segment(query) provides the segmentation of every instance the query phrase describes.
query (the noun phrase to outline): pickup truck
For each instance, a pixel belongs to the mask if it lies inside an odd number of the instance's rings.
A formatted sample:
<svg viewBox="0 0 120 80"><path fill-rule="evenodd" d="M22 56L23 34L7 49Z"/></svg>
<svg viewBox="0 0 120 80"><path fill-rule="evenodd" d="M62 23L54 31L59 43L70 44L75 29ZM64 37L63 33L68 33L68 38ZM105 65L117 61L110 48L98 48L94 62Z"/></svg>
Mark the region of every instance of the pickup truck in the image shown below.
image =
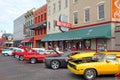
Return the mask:
<svg viewBox="0 0 120 80"><path fill-rule="evenodd" d="M75 59L77 60L70 60L68 63L67 68L73 73L79 75L83 75L85 79L86 80L94 80L96 76L100 75L104 75L113 74L113 75L119 72L120 72L120 57L117 56L120 56L120 52L100 52L98 53L92 57L90 58L84 58L79 60Z"/></svg>

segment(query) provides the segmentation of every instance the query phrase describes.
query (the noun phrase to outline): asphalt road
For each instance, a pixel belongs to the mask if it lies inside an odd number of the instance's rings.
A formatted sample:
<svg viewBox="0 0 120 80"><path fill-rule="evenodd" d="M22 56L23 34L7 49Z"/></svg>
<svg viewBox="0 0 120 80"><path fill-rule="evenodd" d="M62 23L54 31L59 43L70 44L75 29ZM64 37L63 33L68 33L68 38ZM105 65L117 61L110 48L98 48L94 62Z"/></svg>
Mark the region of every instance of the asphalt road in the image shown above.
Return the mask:
<svg viewBox="0 0 120 80"><path fill-rule="evenodd" d="M56 70L49 69L44 66L44 63L31 64L27 62L21 61L20 61L16 59L11 56L7 56L7 57L2 55L1 53L0 56L0 80L84 80L82 76L72 74L68 69L64 68ZM94 80L115 80L115 79L114 75L110 75L106 76L99 76Z"/></svg>

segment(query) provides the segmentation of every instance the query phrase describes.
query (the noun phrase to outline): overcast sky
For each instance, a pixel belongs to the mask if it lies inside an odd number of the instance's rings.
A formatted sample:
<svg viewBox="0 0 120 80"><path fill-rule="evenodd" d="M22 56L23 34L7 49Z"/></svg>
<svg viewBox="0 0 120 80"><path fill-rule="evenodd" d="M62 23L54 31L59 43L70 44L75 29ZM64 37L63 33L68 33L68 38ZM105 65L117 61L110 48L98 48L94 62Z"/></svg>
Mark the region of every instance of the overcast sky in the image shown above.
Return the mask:
<svg viewBox="0 0 120 80"><path fill-rule="evenodd" d="M0 35L4 32L6 31L8 33L13 33L13 22L16 18L20 16L27 11L33 8L37 8L36 9L44 5L45 3L46 5L46 0L0 0Z"/></svg>

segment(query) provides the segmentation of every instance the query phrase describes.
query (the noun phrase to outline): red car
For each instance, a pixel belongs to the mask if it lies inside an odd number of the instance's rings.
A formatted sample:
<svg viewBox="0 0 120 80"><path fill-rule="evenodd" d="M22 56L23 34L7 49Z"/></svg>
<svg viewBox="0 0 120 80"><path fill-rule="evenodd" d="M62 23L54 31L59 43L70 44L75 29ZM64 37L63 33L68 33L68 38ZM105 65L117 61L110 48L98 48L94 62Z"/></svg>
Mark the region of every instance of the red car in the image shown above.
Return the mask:
<svg viewBox="0 0 120 80"><path fill-rule="evenodd" d="M26 61L30 61L30 63L34 64L38 62L43 62L43 61L45 57L54 56L59 56L59 54L53 50L46 50L45 53L39 54L41 53L29 55L24 55L24 60ZM61 54L64 52L59 52Z"/></svg>
<svg viewBox="0 0 120 80"><path fill-rule="evenodd" d="M19 52L13 52L12 54L17 58L22 61L23 59L24 61L24 55L29 54L37 54L39 53L31 48L27 47L19 47L23 49L23 51Z"/></svg>
<svg viewBox="0 0 120 80"><path fill-rule="evenodd" d="M118 73L116 73L115 76L117 79L115 80L119 80L120 78L120 72Z"/></svg>

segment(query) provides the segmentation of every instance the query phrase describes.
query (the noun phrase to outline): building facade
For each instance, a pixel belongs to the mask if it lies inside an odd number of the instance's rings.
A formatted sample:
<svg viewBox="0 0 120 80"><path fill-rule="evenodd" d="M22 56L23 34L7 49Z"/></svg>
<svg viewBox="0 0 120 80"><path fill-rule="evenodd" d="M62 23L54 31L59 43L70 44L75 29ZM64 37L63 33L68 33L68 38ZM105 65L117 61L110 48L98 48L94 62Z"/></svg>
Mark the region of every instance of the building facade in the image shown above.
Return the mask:
<svg viewBox="0 0 120 80"><path fill-rule="evenodd" d="M45 47L45 42L41 42L41 39L46 35L47 31L47 5L43 5L43 6L36 10L35 9L34 16L34 27L30 29L33 30L34 30L34 47L37 48Z"/></svg>
<svg viewBox="0 0 120 80"><path fill-rule="evenodd" d="M97 28L99 29L98 32L96 32L97 35L99 32L100 29L98 28L105 28L103 31L100 31L101 32L100 34L96 36L95 34L93 36L95 37L85 36L85 38L80 39L75 42L77 46L78 45L82 45L80 46L78 46L82 49L86 49L95 50L99 51L107 49L107 50L112 51L119 51L120 48L119 43L120 43L119 38L120 36L118 35L119 33L119 26L120 24L118 19L116 19L120 17L114 18L117 16L119 16L119 14L117 14L117 9L119 12L119 7L116 6L120 5L119 0L95 0L95 1L91 3L90 1L86 0L83 1L79 0L70 0L70 18L70 23L72 23L72 29L76 29L80 28L81 30L84 29L88 30L88 33L85 34L92 34L94 32L95 28ZM106 33L107 34L103 36L102 33L104 33L104 30ZM109 30L108 33L106 29L109 29L107 27L109 27L110 30ZM116 30L117 28L117 32ZM109 34L109 38L108 36Z"/></svg>
<svg viewBox="0 0 120 80"><path fill-rule="evenodd" d="M14 23L14 29L13 36L14 42L14 46L18 46L22 40L23 40L25 36L24 35L24 29L25 19L24 15L26 14L24 14L15 19L13 23Z"/></svg>
<svg viewBox="0 0 120 80"><path fill-rule="evenodd" d="M26 12L24 16L25 18L24 31L24 35L25 37L22 41L22 43L26 46L33 47L33 41L34 31L30 29L34 27L34 14L35 8L32 9Z"/></svg>
<svg viewBox="0 0 120 80"><path fill-rule="evenodd" d="M50 33L50 35L58 33L61 33L62 32L58 25L56 24L59 23L61 24L61 22L67 22L65 23L69 22L69 0L46 0L47 4L47 13L48 11L47 16L47 35L49 35ZM58 41L60 40L56 41L52 40L53 41L47 41L46 46L47 47L50 45L52 45L54 48L56 44L60 49L62 49L63 51L64 47L63 46L64 42L62 41Z"/></svg>
<svg viewBox="0 0 120 80"><path fill-rule="evenodd" d="M111 51L120 51L120 40L119 42L120 35L119 37L120 31L120 13L119 15L120 7L119 9L120 1L118 0L96 0L93 2L87 0L81 1L83 0L69 0L68 5L69 3L69 8L67 12L65 12L63 8L61 8L60 8L62 12L69 13L68 15L67 13L69 24L70 22L72 26L70 26L69 30L61 33L59 33L59 27L55 27L54 22L56 21L53 21L59 18L55 16L58 15L60 15L58 10L60 6L59 3L61 3L62 1L61 0L54 2L56 0L47 0L48 6L48 26L47 31L48 33L45 38L42 39L42 41L50 42L54 43L55 42L59 43L63 45L67 45L62 50L69 46L70 47L74 46L73 45L79 50L89 50L102 51L106 50ZM55 14L55 11L57 11L57 14ZM58 8L56 7L53 6L58 6ZM63 7L63 3L62 3L62 7ZM56 4L57 2L58 4ZM51 32L50 30L51 28Z"/></svg>

